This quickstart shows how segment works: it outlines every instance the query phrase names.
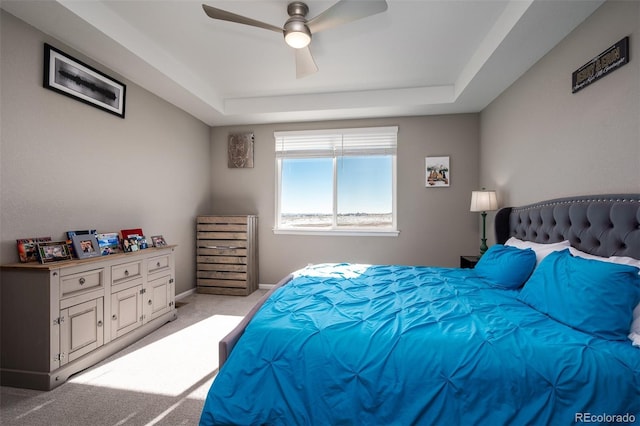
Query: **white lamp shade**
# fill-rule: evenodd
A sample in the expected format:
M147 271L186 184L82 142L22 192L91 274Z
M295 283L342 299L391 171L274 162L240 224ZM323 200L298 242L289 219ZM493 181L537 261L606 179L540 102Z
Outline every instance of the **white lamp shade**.
M483 190L481 191L472 191L471 203L470 207L470 211L475 212L479 212L497 210L498 206L496 192L492 190Z

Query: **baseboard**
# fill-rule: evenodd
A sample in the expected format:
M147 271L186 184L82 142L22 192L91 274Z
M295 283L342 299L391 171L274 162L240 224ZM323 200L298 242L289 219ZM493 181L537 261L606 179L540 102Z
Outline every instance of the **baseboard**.
M188 296L195 293L196 292L196 288L192 288L175 296L175 300L179 300Z
M180 300L192 294L196 293L196 288L193 288L186 291L176 295L175 298L176 301ZM259 284L258 288L262 290L268 290L272 289L275 285L276 284Z

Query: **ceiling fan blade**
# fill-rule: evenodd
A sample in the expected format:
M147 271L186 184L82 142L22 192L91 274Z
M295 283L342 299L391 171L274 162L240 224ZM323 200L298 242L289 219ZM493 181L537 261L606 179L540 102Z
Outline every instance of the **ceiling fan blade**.
M215 19L238 23L270 30L281 33L283 32L283 29L279 27L239 15L203 4L202 5L205 12L210 18Z
M343 24L386 11L388 6L385 0L373 0L369 1L355 0L341 0L327 9L319 15L309 20L307 25L312 34Z
M305 77L314 73L318 71L318 68L314 60L310 50L308 46L300 49L295 49L296 67L296 77L297 79Z

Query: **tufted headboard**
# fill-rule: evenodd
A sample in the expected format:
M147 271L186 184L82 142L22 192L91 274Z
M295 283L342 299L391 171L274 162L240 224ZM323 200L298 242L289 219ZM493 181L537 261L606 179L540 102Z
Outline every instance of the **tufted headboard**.
M497 243L503 243L512 236L522 240L544 243L549 243L569 240L572 246L584 252L603 257L624 256L640 259L640 194L605 194L554 199L520 207L507 207L499 210L495 218L495 231Z

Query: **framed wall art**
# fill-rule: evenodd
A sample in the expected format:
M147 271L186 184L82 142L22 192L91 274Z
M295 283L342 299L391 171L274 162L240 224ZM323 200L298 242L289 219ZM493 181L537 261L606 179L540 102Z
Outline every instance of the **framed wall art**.
M440 157L425 157L426 183L426 187L449 187L451 178L450 161L449 156L444 156Z
M228 142L228 168L253 168L254 160L254 133L242 133L240 134L230 134Z
M72 238L74 251L76 256L80 259L88 258L92 257L101 256L101 253L98 241L95 234L83 234L79 235L74 235Z
M48 242L41 242L37 244L38 257L41 263L47 263L65 260L70 260L72 256L68 246L65 241L50 241Z
M92 67L66 54L57 48L45 43L44 48L44 71L43 86L46 88L93 106L123 118L125 115L126 85L112 78Z

